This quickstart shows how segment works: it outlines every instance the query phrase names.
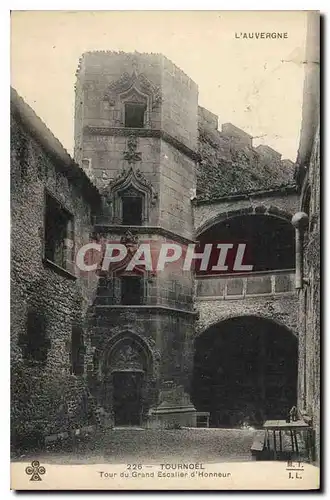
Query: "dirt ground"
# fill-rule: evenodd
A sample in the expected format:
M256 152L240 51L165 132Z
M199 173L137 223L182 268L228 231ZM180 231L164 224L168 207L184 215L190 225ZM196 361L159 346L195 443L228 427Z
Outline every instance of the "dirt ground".
M198 429L188 428L173 430L155 430L126 428L108 430L105 434L91 437L87 442L79 444L74 451L57 450L44 452L36 454L28 454L17 457L17 460L39 459L43 462L69 464L116 463L139 463L158 464L165 461L178 462L191 462L212 463L234 461L247 461L251 460L250 448L253 443L254 430L227 429Z

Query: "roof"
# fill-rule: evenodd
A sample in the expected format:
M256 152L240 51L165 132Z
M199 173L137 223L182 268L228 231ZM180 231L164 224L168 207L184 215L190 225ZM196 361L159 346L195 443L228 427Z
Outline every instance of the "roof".
M269 191L294 186L294 178L295 164L289 160L282 160L280 153L267 146L259 146L255 149L252 145L252 137L234 125L226 123L220 132L217 128L217 117L202 108L199 111L199 148L200 160L197 172L197 202L211 202L229 196L247 194L253 192Z
M56 167L71 180L79 181L84 193L88 196L99 197L100 195L98 190L88 177L83 170L72 158L60 142L41 119L37 115L34 111L19 95L15 89L11 87L11 112L19 119L23 126L35 139L46 152L56 160Z

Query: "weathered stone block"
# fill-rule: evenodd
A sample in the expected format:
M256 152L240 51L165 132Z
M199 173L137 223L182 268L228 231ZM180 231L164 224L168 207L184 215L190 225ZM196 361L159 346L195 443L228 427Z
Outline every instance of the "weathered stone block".
M247 280L247 287L246 292L248 295L251 294L264 294L271 293L272 289L271 278L271 276L249 276Z
M294 276L289 274L288 275L282 274L280 274L275 276L275 291L276 293L293 291L294 289Z
M241 278L231 278L227 280L227 289L226 294L230 296L231 295L242 295L243 293L243 279Z

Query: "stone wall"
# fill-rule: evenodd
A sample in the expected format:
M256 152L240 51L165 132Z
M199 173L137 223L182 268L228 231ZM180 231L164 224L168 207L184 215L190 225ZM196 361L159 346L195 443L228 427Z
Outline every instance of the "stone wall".
M198 86L187 75L167 58L162 56L162 84L161 88L163 99L161 110L162 117L161 122L161 129L173 136L188 147L193 151L197 151L198 129Z
M91 171L92 175L95 179L96 185L101 189L106 189L110 182L114 180L123 169L127 169L131 166L124 157L124 153L129 150L129 136L122 136L100 135L95 130L95 133L85 133L84 138L84 157L91 160ZM150 182L155 192L159 197L160 189L160 178L159 169L161 142L158 138L136 137L137 142L135 152L141 153L141 161L134 162L134 170L138 169L142 172L145 179ZM157 203L151 207L149 222L152 225L158 225L159 221L159 204Z
M124 116L123 105L109 89L113 85L118 86L118 95L125 86L125 76L129 86L130 78L134 78L134 70L148 79L152 78L152 84L157 89L161 83L161 58L157 55L139 54L139 55L100 51L86 53L81 57L77 74L75 109L75 159L81 164L84 158L91 160L91 173L99 186L106 185L122 167L127 165L122 155L127 148L127 133L120 133L120 129L124 126ZM154 164L159 162L159 141L140 138L137 150L142 152L142 160L138 166L150 177L150 181L157 181L152 174L157 174ZM159 129L161 117L159 105L155 105L150 111L148 130ZM119 131L119 137L114 131Z
M242 130L229 123L222 125L221 131L218 130L218 117L203 108L199 108L199 151L200 159L197 171L197 200L202 201L215 201L225 196L273 189L294 184L294 175L295 167L293 162L281 159L281 154L267 146L261 145L254 149L252 143L252 137Z
M235 199L225 198L222 200L206 203L196 203L193 208L195 225L197 235L215 223L225 219L236 215L240 215L258 213L271 215L283 218L290 222L292 216L297 210L299 206L299 194L296 192L265 193L262 195L252 195Z
M21 103L16 100L12 103L11 136L11 335L12 369L15 377L19 370L31 369L31 361L23 361L23 353L27 340L27 317L29 311L35 310L42 320L48 349L46 362L43 367L34 366L35 376L39 382L45 377L55 382L58 377L63 382L63 378L74 387L77 385L71 372L71 334L73 325L78 325L85 333L86 361L90 351L90 344L85 321L85 315L91 299L93 291L87 288L93 283L79 276L79 270L73 265L68 271L46 262L44 254L45 194L46 190L54 197L72 214L74 222L74 244L77 249L89 239L91 214L94 200L96 207L99 200L94 187L83 182L84 188L74 170L78 168L69 157L67 167L53 152L42 147L35 135L24 124L26 109L20 110ZM20 422L12 418L13 432L18 431L14 426L33 425L29 418L29 410L23 396L16 392L14 385L12 387L12 410L15 415L18 406L26 404L26 419ZM29 399L29 403L34 402L33 418L43 415L46 420L43 425L51 424L45 414L44 394L35 387ZM47 134L42 135L43 142ZM89 190L89 197L85 194Z
M192 193L196 186L195 162L191 159L162 140L160 163L159 167L161 188L160 191L160 225L165 228L176 232L189 239L193 239L194 234L193 219L191 200Z
M222 298L227 300L262 295L275 296L278 294L288 293L292 294L295 290L295 275L294 271L274 271L250 273L240 276L235 276L231 275L202 278L197 278L197 296L201 299L207 299L212 300L215 298Z
M112 409L112 395L111 372L107 372L102 363L102 359L110 354L108 347L111 343L113 338L118 335L119 340L129 331L133 338L138 336L145 348L150 350L152 362L145 374L146 382L144 389L143 413L143 422L147 422L147 413L152 407L156 407L160 402L160 392L163 383L170 381L179 386L183 386L188 393L190 386L190 380L192 365L193 348L192 343L194 327L194 315L155 306L145 307L120 306L114 307L94 306L91 315L91 324L90 329L94 351L94 369L92 383L98 401L111 413ZM105 387L106 379L110 383Z
M196 188L194 155L197 151L197 86L178 68L163 56L154 54L99 52L93 52L82 55L77 75L76 93L75 140L75 158L83 164L83 158L90 160L91 173L99 187L106 188L122 169L127 168L131 165L142 172L158 195L159 202L152 208L149 225L157 225L176 230L191 238L192 227L184 228L192 217L190 204L191 190ZM131 129L126 127L123 121L123 109L127 93L141 90L148 104L148 119L142 128ZM130 151L129 142L132 134L136 142L135 149ZM136 90L126 90L125 85ZM124 153L131 153L130 158Z
M142 343L149 346L153 360L153 367L147 374L147 387L144 392L144 412L157 405L162 384L167 381L189 389L192 366L193 347L192 343L195 317L193 309L193 278L191 272L183 272L178 264L177 271L165 267L164 271L156 272L147 271L142 274L143 294L141 305L122 305L120 298L121 277L119 272L113 274L104 272L100 278L95 300L89 311L90 330L94 351L93 382L98 400L107 407L108 411L112 411L111 401L112 385L108 383L107 389L104 388L104 381L108 376L99 362L107 351L107 345L115 335L124 336L126 332L132 332L133 337L138 335ZM135 229L131 230L138 235L138 243L151 242L152 248L156 249L154 264L156 264L161 243L170 241L166 237L152 233L146 229ZM120 241L122 233L115 233L104 227L99 226L98 236L106 241Z
M298 299L297 294L293 293L275 297L246 297L242 299L225 300L216 298L212 300L204 300L201 298L196 302L197 310L199 313L199 318L196 325L196 335L202 334L209 327L227 319L242 316L255 316L271 320L285 326L289 329L297 336L299 336L298 319Z
M305 211L307 207L303 205L305 191L310 187L311 197L309 208L309 227L305 235L304 258L305 267L304 271L305 287L299 291L300 303L300 328L303 333L303 341L300 347L299 369L301 374L299 388L300 408L311 418L315 432L315 441L316 461L320 460L320 374L321 353L320 346L321 340L320 311L320 228L320 139L318 130L316 134L307 174L302 192L302 204L301 209Z
M317 11L308 12L305 61L306 59L303 97L302 118L297 164L296 180L301 192L299 210L305 212L308 216L309 221L304 233L304 245L303 256L304 260L303 279L303 285L299 292L300 305L299 312L300 320L301 342L299 348L299 384L298 389L299 407L307 421L313 425L315 443L315 459L318 464L321 458L320 417L321 412L320 405L321 336L320 301L321 292L320 275L320 237L321 225L320 221L321 199L320 145L320 15Z

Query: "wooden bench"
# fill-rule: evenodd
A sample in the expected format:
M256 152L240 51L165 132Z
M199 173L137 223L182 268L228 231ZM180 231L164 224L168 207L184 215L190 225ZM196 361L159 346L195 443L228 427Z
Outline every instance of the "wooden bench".
M264 430L258 430L260 431L256 431L254 435L254 439L252 445L250 449L252 456L253 460L258 460L261 456L265 448L265 440L266 434Z

